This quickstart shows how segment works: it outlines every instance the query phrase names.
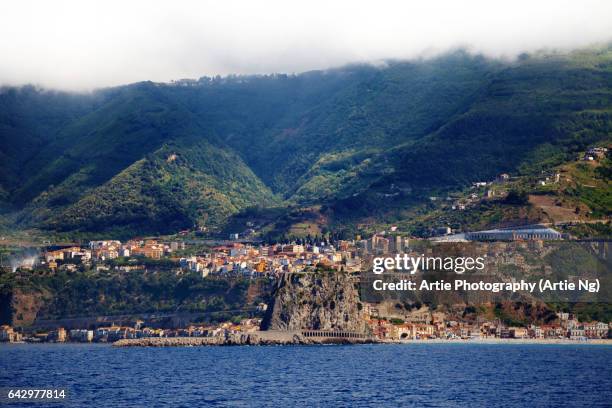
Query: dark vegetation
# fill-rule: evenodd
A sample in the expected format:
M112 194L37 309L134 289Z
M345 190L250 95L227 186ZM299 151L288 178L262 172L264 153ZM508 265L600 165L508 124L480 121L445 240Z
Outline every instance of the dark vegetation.
M146 313L200 313L223 312L238 314L243 310L254 307L257 303L266 300L266 282L254 281L243 279L203 279L197 274L188 273L178 276L171 270L156 268L147 272L142 271L124 272L63 272L51 273L40 271L22 271L15 273L0 270L0 299L2 306L2 323L10 323L19 305L11 304L17 292L21 302L27 297L40 302L39 309L35 313L39 319L48 319ZM250 285L261 285L260 296L248 301L247 294Z

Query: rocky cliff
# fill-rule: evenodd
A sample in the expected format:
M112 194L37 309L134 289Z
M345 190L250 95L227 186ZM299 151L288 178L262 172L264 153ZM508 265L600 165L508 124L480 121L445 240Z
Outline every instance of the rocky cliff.
M352 277L348 274L336 272L314 272L310 273L301 273L285 274L278 282L274 290L271 303L262 324L262 330L297 330L301 329L324 330L341 330L363 332L365 327L359 295Z
M18 288L12 289L0 290L0 324L6 324L14 326L29 326L35 321L40 310L49 300L49 296L48 291L31 289L25 290Z

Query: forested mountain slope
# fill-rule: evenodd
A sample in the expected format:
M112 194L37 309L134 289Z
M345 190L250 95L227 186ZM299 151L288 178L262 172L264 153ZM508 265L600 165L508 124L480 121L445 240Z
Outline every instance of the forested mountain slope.
M229 215L248 207L261 206L326 204L350 213L376 215L379 195L402 191L404 206L431 191L459 188L481 179L489 179L502 172L525 174L559 164L593 144L609 141L612 134L612 48L604 47L576 51L567 54L547 53L524 55L516 61L491 60L459 51L429 60L407 62L390 61L384 66L358 65L294 75L219 77L164 84L146 82L82 94L65 93L28 87L0 89L0 200L5 217L19 228L34 227L66 231L103 231L121 229L133 232L167 232L196 224L218 228Z

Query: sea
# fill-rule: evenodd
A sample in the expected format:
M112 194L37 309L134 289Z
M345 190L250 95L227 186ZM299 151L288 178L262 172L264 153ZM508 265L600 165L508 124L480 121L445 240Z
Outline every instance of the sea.
M12 389L65 389L65 399L53 401L9 401L5 395L0 398L0 406L149 407L163 406L174 407L228 406L233 407L490 407L612 407L612 347L603 345L416 343L418 344L298 346L256 346L145 348L117 348L102 344L0 344L0 388L4 394Z

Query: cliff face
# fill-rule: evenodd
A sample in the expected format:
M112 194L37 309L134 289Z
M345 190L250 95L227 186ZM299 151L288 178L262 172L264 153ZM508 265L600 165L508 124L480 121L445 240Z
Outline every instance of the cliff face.
M324 330L341 330L363 332L365 328L358 291L355 287L350 275L336 272L319 272L315 273L303 273L285 274L278 282L273 294L271 303L262 324L262 330L297 330L301 329Z
M41 308L47 301L47 294L42 291L24 291L20 289L15 289L0 295L0 323L16 326L29 326L34 322Z

